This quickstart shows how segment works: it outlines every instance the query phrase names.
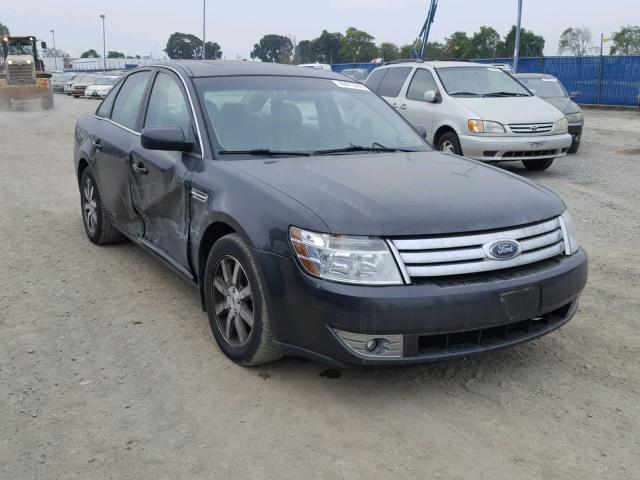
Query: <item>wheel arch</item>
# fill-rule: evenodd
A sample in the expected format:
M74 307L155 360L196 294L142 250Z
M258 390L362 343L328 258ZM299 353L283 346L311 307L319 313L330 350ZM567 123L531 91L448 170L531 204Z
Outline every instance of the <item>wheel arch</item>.
M77 178L78 184L79 186L85 169L89 168L89 163L87 159L81 156L78 162L77 173Z
M433 139L433 147L436 148L439 140L445 133L451 132L455 134L459 137L458 134L454 128L450 126L445 124L438 127L438 128L434 134Z

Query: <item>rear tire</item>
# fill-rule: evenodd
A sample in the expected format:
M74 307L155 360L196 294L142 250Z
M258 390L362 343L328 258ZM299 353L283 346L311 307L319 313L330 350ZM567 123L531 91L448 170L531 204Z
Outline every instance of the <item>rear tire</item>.
M80 188L82 215L84 225L86 233L90 241L98 245L103 245L120 241L125 238L123 234L113 226L109 219L94 178L88 166L83 172L80 183Z
M536 171L542 171L548 169L553 163L555 159L540 159L538 160L523 160L524 165L527 170Z
M439 139L437 143L436 149L439 151L451 153L462 156L463 154L459 140L457 135L453 132L445 132Z
M208 256L204 278L204 289L206 310L214 337L223 353L233 361L244 366L255 366L278 360L282 355L273 341L270 319L263 286L256 262L248 243L239 235L234 233L223 237L215 243Z

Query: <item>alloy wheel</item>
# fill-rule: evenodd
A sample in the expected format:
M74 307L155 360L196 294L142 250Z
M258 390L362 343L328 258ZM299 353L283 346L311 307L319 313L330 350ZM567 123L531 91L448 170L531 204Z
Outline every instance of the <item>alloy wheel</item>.
M234 347L242 347L248 343L253 329L254 319L253 299L251 287L246 273L239 261L232 256L225 256L218 260L214 269L212 292L214 311L218 328L227 342Z
M442 152L455 153L455 150L454 146L452 142L448 140L446 140L441 144L440 149Z
M84 199L83 206L85 222L91 235L94 235L97 229L97 205L94 186L92 181L90 178L86 178L83 193Z

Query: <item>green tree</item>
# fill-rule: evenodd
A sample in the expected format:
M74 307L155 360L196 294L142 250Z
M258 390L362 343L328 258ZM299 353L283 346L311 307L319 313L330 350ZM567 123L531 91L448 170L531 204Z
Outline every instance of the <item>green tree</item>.
M297 44L295 48L294 59L294 63L299 64L309 63L313 63L317 60L315 40L302 40Z
M202 59L202 40L195 35L176 32L171 34L167 42L166 48L164 50L171 59Z
M267 34L260 39L260 43L254 45L254 48L250 55L252 59L258 58L265 62L287 63L291 63L291 60L293 52L293 45L291 39L285 36L274 34Z
M81 54L80 58L100 58L100 56L95 49L89 49Z
M340 53L343 61L356 62L367 62L378 56L378 50L374 43L373 44L374 37L365 32L350 26L347 30L341 42L342 46Z
M447 50L451 58L462 59L475 58L477 53L471 38L469 38L465 32L458 31L455 32L449 37L445 39Z
M332 63L339 63L345 60L340 56L340 53L342 46L343 35L338 32L328 32L327 30L323 30L321 34L317 39L313 40L313 52L315 56L315 61L331 64Z
M426 59L431 60L442 60L446 59L450 57L448 50L447 45L436 41L432 42L428 42L426 50Z
M400 59L407 59L412 58L412 53L414 49L419 55L421 48L422 44L421 39L416 38L412 44L408 44L404 45L400 48Z
M471 43L473 47L474 58L486 58L495 57L497 47L500 41L500 35L494 28L486 26L481 26L479 31L475 33L471 39Z
M400 50L397 45L387 42L382 42L379 47L380 55L385 61L389 61L396 60L400 58Z
M210 60L216 60L222 58L222 53L221 48L219 44L215 42L205 42L205 59Z
M567 51L571 52L574 56L583 56L587 53L592 37L591 31L587 27L575 28L569 27L561 34L558 45L559 53Z
M107 54L107 58L125 58L125 54L117 51L109 51Z
M520 56L540 57L543 56L545 42L545 38L523 28L521 29ZM497 45L497 56L500 57L508 58L513 56L515 43L516 27L512 25L512 28L502 41Z
M0 35L10 35L10 32L8 27L1 23L0 24Z
M611 48L611 54L630 55L640 55L640 26L627 25L622 27L619 31L615 33L612 37L614 44Z

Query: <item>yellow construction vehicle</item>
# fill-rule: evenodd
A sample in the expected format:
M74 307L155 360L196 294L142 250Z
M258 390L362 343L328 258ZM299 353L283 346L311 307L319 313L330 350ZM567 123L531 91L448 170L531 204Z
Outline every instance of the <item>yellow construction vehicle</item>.
M14 102L34 100L39 100L43 109L52 109L54 104L52 84L51 80L52 74L44 72L44 63L38 56L36 37L32 36L7 36L0 37L0 109L11 109ZM41 48L46 49L46 43L41 41Z

